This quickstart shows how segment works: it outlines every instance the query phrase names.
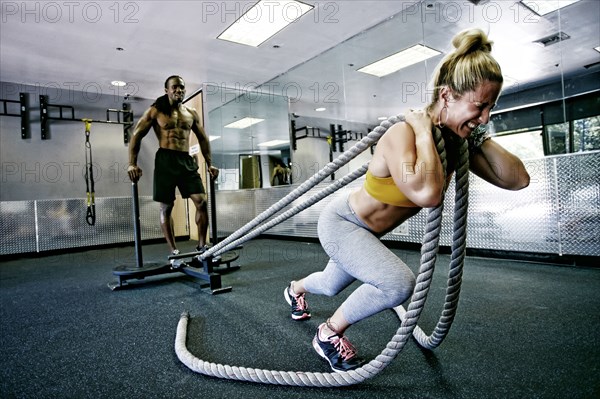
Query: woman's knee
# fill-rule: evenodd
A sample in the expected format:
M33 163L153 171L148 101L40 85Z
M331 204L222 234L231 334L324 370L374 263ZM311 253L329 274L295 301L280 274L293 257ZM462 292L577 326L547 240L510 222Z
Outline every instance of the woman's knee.
M343 288L335 286L329 285L322 285L320 294L325 296L332 297L336 295L341 292Z
M330 297L334 296L341 292L348 284L334 284L331 279L327 278L324 272L316 272L306 277L304 283L305 288L309 293L322 295Z
M406 301L413 293L416 283L416 279L412 273L404 273L401 278L392 279L380 288L387 300L387 307L392 308L398 306Z

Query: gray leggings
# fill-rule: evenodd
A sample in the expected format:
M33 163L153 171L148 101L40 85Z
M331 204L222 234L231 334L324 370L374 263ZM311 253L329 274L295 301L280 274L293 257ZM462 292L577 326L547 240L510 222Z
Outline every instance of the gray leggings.
M343 290L356 280L363 282L340 306L347 322L353 324L383 310L395 307L403 303L411 295L415 285L415 276L405 263L384 246L379 239L355 214L348 202L349 195L345 194L331 201L320 215L318 223L318 234L321 243L330 260L323 271L310 274L304 281L304 287L310 293L331 296L335 295Z

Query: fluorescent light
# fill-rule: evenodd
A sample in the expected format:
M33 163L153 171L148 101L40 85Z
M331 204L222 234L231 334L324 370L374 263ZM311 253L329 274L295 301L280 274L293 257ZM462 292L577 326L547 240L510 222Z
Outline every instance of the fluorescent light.
M126 86L126 82L122 81L121 81L116 80L111 82L111 85L119 87L123 87Z
M257 144L257 146L262 147L269 147L278 146L280 145L289 144L289 141L281 140L272 140L270 141L269 141Z
M263 119L246 117L242 119L224 126L225 128L244 129L248 127L261 122L265 120Z
M600 52L600 46L596 47L594 49L599 52Z
M322 112L326 110L326 108L324 107L318 107L320 108L316 108L315 111L320 112Z
M215 136L209 135L209 142L212 142L213 141L221 138L221 136Z
M389 117L381 116L383 117L378 117L379 122L380 121L387 120L388 118Z
M579 1L580 0L520 0L524 5L539 15L542 16Z
M253 6L223 32L217 38L241 44L257 47L291 23L297 20L303 15L314 8L314 6L293 0L280 0L276 2L266 0L261 0Z
M408 66L412 65L433 57L441 53L438 51L419 44L406 49L357 70L361 72L369 74L379 77L382 77L397 71Z

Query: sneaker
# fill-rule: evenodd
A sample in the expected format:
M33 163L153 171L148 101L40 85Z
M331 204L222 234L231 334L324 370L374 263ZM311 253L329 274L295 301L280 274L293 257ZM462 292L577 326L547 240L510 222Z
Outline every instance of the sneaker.
M284 291L284 296L287 302L291 307L291 315L292 319L296 320L300 320L309 319L311 316L307 303L305 299L305 294L296 295L292 295L291 290L291 283Z
M357 356L356 350L346 337L335 334L328 337L326 341L321 341L319 334L320 331L325 324L319 325L319 327L312 343L315 350L319 355L329 363L332 370L336 372L344 372L355 369L363 365L364 361Z
M197 246L196 249L196 253L197 251L200 255L202 254L209 249L209 246L207 245L202 246L204 247Z

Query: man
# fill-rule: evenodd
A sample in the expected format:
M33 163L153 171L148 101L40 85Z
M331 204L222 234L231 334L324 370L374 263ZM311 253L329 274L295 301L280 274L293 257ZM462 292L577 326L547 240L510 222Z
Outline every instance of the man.
M273 170L273 172L271 180L271 186L274 186L288 184L287 173L287 171L282 162L277 162Z
M191 198L196 208L195 220L198 228L199 237L197 250L201 252L206 249L206 237L208 226L208 215L206 195L198 170L198 165L195 158L189 155L189 137L191 131L196 135L211 178L217 178L219 171L211 163L211 156L209 139L201 125L199 117L195 109L182 104L185 94L185 82L180 76L170 76L165 82L165 95L159 97L151 107L145 111L135 127L129 146L129 161L128 174L131 181L136 182L142 175L142 171L137 165L137 159L141 146L141 142L152 127L159 141L159 147L155 159L153 199L160 203L160 222L162 230L172 254L178 254L174 236L172 213L175 197L175 187L178 187L183 198Z

